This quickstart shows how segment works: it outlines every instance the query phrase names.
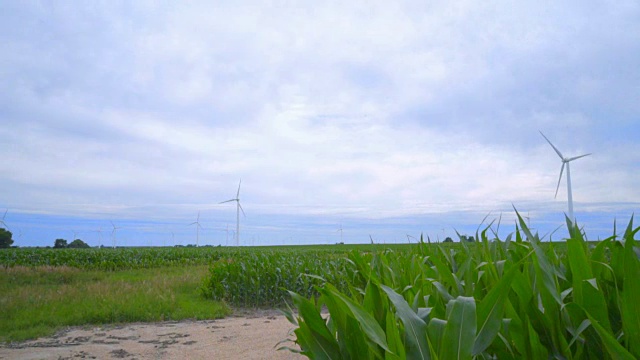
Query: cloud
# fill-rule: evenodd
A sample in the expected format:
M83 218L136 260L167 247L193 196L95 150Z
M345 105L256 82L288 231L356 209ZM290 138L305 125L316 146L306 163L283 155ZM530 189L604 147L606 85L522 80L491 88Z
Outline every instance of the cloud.
M242 177L245 206L273 216L342 216L379 221L434 214L478 214L495 209L510 209L511 204L527 204L532 211L559 212L565 207L563 200L552 201L560 163L538 133L541 129L567 154L595 153L572 164L574 198L588 209L598 209L601 203L637 203L637 134L639 55L637 16L640 8L634 1L611 6L595 3L529 4L417 2L391 3L386 2L301 4L234 2L167 4L139 2L128 4L29 3L0 5L0 39L5 50L0 55L0 153L0 199L6 206L30 213L100 216L186 218L199 209L224 211L215 204L231 196ZM566 195L563 184L558 199Z

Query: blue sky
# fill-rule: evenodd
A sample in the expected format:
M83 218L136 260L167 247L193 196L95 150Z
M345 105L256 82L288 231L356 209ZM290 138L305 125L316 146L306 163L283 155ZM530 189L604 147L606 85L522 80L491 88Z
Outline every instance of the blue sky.
M400 242L423 233L433 239L473 232L488 213L490 221L502 215L501 232L513 231L514 206L529 218L533 227L546 234L562 224L567 206L565 180L554 200L561 161L537 131L542 130L566 156L594 153L571 164L576 217L591 238L610 236L614 219L624 223L640 206L640 156L640 6L636 1L539 3L467 2L298 2L196 2L184 3L34 1L0 3L0 210L8 209L5 220L19 246L51 246L56 238L78 237L93 245L113 243L113 221L117 245L167 245L196 243L196 227L190 225L200 212L199 244L233 244L236 211L234 203L217 204L233 197L242 178L241 202L247 217L241 217L241 245L328 243L340 241L340 227L344 242Z

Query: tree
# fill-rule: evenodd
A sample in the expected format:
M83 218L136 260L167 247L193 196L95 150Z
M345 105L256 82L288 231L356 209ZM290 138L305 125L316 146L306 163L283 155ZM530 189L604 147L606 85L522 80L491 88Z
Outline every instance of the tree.
M13 243L12 234L11 232L3 228L0 228L0 248L10 248Z
M54 248L66 248L67 246L67 240L63 239L56 239L54 244Z
M445 238L444 242L453 242L453 241L450 237L446 237L448 238Z
M71 243L67 245L67 248L90 248L90 246L80 239L76 239L71 242Z
M470 242L475 242L475 240L473 236L461 235L460 238L461 241Z

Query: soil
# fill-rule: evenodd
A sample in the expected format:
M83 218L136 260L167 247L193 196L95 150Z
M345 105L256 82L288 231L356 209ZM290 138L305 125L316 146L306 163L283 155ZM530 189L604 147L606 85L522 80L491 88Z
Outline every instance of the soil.
M278 343L292 337L288 335L295 327L279 312L270 310L238 312L229 318L215 320L125 324L125 325L88 328L79 327L66 329L51 337L0 345L0 359L132 359L260 359L299 360L305 357L287 350L276 350L282 346L298 348L293 342Z

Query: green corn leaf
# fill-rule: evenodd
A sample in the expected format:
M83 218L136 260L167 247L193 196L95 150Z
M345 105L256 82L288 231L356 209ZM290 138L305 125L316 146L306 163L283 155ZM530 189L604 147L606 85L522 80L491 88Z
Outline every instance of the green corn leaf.
M351 300L341 293L330 284L327 284L325 288L331 294L343 302L349 309L352 315L358 322L361 328L369 339L387 351L390 351L386 341L386 337L384 332L374 317L370 314L362 307Z
M591 324L591 322L587 319L585 319L578 327L575 331L576 332L572 333L573 337L569 343L568 346L570 347Z
M386 312L386 330L387 342L389 349L392 351L385 353L385 360L405 359L406 355L402 341L399 327L397 326L395 317L392 312Z
M416 359L430 359L430 353L427 339L426 324L410 307L406 300L392 289L384 285L380 285L381 289L386 293L389 299L396 308L396 315L400 318L404 325L405 329L405 347L407 359L411 360Z
M341 359L338 343L328 329L326 324L313 303L294 292L288 291L298 309L299 315L303 321L298 321L300 327L294 331L298 337L298 341L303 349L303 351L312 351L316 358L327 359Z
M444 359L471 359L476 333L476 306L474 298L461 296L447 303L447 323L443 337L443 344L440 353L440 357Z
M321 360L334 360L341 359L340 354L333 351L332 347L324 338L317 336L306 322L300 322L299 327L294 332L296 335L298 344L299 344L302 350L302 354L308 355L311 358Z
M450 268L440 259L436 256L433 256L428 259L434 264L438 273L439 279L438 277L439 282L443 284L443 290L447 293L449 292L445 289L448 287L454 290L454 295L457 295L458 286L458 282L454 276L454 274ZM446 255L445 251L441 250L442 254Z
M483 298L478 307L478 333L473 348L473 355L477 355L484 351L493 341L500 329L504 312L505 302L507 300L513 279L518 271L518 263L509 269L505 275L489 293Z
M609 321L608 309L606 303L603 293L597 288L597 281L593 276L592 269L588 261L588 255L585 249L584 240L579 232L574 232L571 238L567 239L567 257L571 270L573 281L573 295L574 301L583 308L596 319L609 332L611 332L611 325ZM594 287L592 282L595 282L596 286Z
M351 331L352 324L349 322L348 309L345 304L337 299L323 287L320 290L324 301L330 313L330 320L327 325L330 326L331 332L336 335L343 360L357 359L358 354L364 354L368 352L366 344L360 345L365 343L362 333L358 328L356 331Z
M436 318L432 318L429 322L427 329L429 342L431 345L432 354L436 355L440 353L441 347L443 346L442 341L446 327L448 321Z
M606 331L602 326L597 323L594 318L587 314L591 322L591 324L601 338L607 351L612 359L621 360L628 360L637 359L628 351L615 339L613 335Z
M624 266L624 281L621 295L623 328L625 340L627 347L634 356L640 358L640 312L637 307L640 300L640 262L634 250L635 241L633 237L635 233L632 229L632 218L625 233Z
M530 359L548 359L548 351L544 345L540 341L540 339L537 333L532 326L531 322L527 322L529 339L530 353Z

